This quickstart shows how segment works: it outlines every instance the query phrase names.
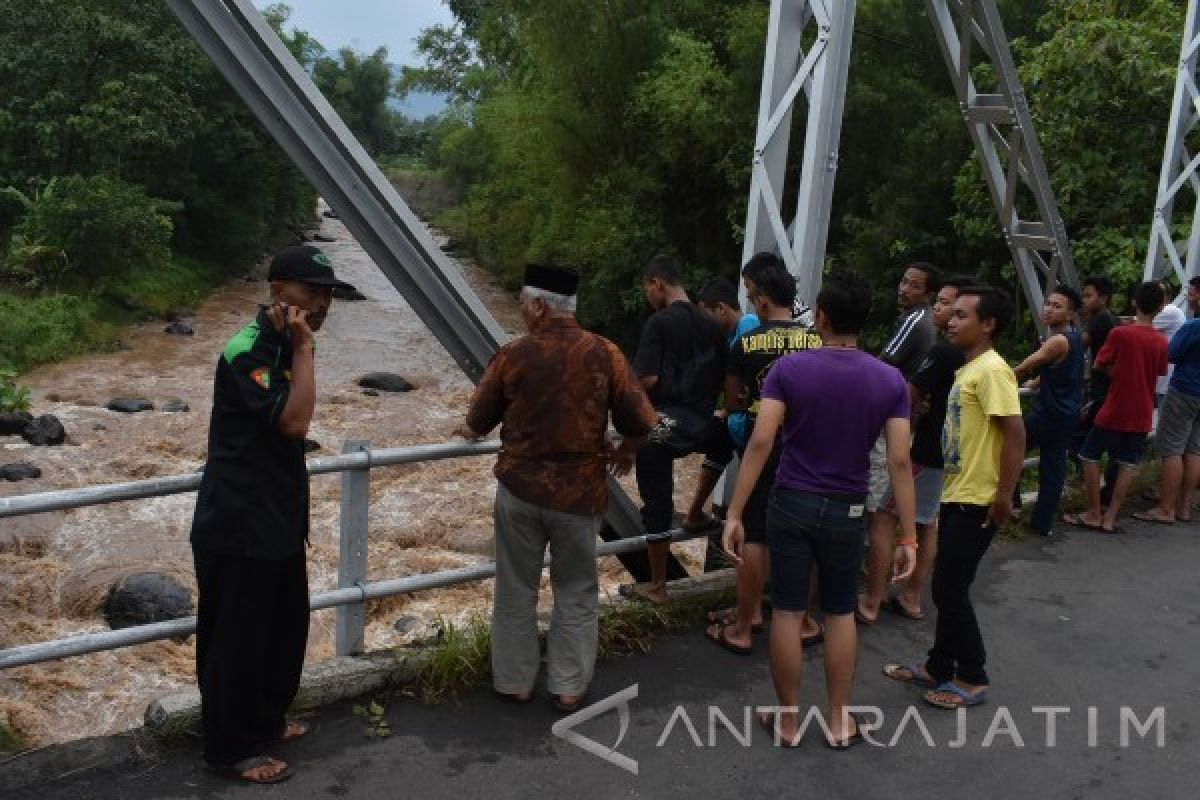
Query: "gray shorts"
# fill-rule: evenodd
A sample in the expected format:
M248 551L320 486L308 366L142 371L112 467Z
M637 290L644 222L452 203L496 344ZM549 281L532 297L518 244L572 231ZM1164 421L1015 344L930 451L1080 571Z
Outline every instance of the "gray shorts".
M882 434L876 441L870 453L870 466L869 481L866 505L866 511L873 513L881 508L885 496L890 488L887 464L886 443L885 438Z
M915 511L916 523L920 525L932 525L936 520L939 512L944 473L943 470L913 464L913 469L915 496ZM898 517L894 496L889 485L879 510Z
M1155 438L1155 451L1161 457L1172 457L1181 456L1185 454L1200 455L1200 397L1186 394L1173 387L1168 390L1161 406Z

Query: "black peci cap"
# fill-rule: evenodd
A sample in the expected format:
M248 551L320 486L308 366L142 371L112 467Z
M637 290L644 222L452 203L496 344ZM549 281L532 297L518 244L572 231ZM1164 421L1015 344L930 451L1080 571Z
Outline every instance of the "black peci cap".
M575 296L581 278L577 272L559 267L533 264L527 264L524 275L523 286L566 296Z
M268 280L294 281L319 286L326 286L351 291L356 287L336 278L331 261L325 253L318 248L310 245L301 245L286 248L278 252L271 261L268 273Z

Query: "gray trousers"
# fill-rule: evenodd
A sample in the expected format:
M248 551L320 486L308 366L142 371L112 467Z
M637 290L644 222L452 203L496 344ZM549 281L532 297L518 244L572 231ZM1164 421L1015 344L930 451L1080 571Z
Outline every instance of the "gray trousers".
M597 649L598 623L598 582L595 549L603 517L556 512L522 500L499 484L494 507L497 570L491 632L493 681L496 691L513 694L532 690L540 663L536 607L545 551L548 543L551 556L550 575L554 601L547 648L548 673L547 688L554 695L576 695L584 692L592 679Z

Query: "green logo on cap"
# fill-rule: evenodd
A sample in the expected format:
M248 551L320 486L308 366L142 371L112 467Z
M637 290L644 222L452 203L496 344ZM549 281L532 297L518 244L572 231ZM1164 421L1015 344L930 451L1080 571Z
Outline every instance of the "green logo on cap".
M312 256L312 262L331 269L332 267L332 261L323 253L317 253Z

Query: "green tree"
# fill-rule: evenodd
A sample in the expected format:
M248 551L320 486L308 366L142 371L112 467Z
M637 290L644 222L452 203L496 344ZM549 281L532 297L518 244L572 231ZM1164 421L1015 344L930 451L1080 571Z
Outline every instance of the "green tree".
M1183 27L1183 7L1170 0L1057 0L1049 4L1037 23L1037 35L1015 40L1014 49L1052 181L1080 275L1107 274L1121 290L1140 279L1151 223ZM992 209L974 164L968 164L956 188L957 228L973 242L996 245L995 226L986 224ZM1191 216L1191 208L1180 208L1177 223Z
M313 68L314 82L342 119L368 151L376 155L386 152L392 144L393 120L386 104L392 92L392 74L386 48L381 47L368 56L348 48L341 49L336 58L325 56L317 59Z

